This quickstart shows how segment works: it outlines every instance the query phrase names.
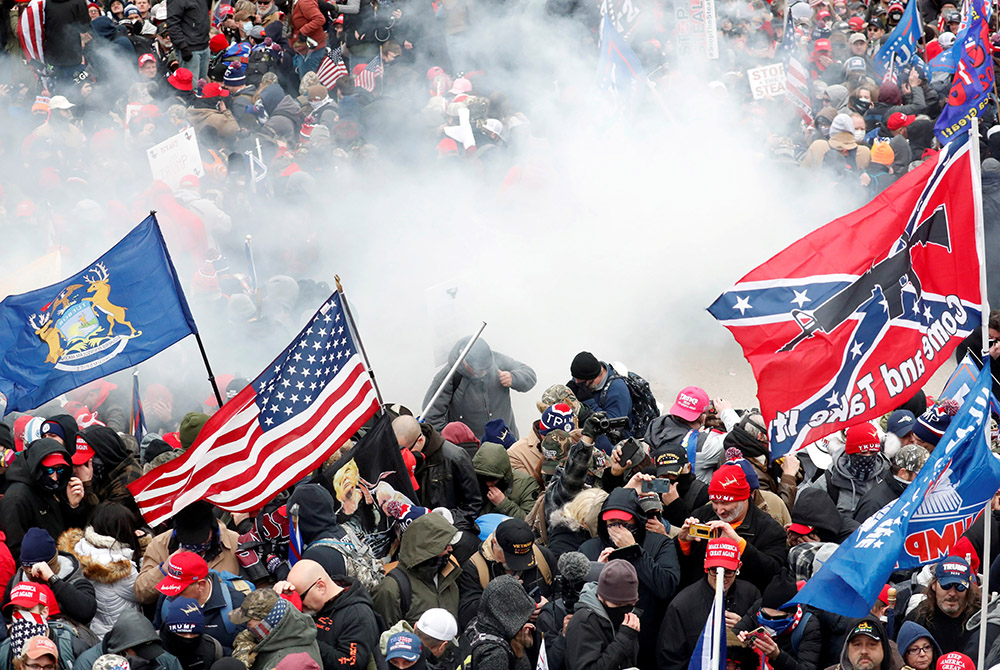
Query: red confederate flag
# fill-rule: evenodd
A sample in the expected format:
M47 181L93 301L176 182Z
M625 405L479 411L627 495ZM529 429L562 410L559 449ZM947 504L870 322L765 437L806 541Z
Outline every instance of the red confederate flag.
M948 357L953 348L981 323L982 287L980 269L983 262L977 243L977 225L981 227L979 172L969 142L960 142L904 176L867 205L812 232L749 273L715 301L708 310L732 332L754 370L762 413L769 424L772 458L793 451L849 425L880 416L907 401Z

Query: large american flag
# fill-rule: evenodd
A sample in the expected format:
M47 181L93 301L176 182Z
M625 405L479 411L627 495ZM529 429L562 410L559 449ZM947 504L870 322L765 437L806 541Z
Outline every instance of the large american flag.
M361 72L355 77L355 83L362 88L370 92L374 91L376 84L376 79L382 76L384 71L381 54L377 54Z
M29 61L34 60L44 63L44 30L45 0L30 0L24 8L19 18L17 31L20 44L25 57Z
M144 518L154 527L190 503L203 499L230 512L249 512L260 508L278 493L304 477L344 443L379 407L377 396L349 328L339 292L334 294L319 310L292 343L253 382L231 400L205 424L195 442L184 455L149 472L129 486Z
M799 54L796 42L796 33L791 12L787 11L784 25L783 38L776 51L776 56L784 62L786 77L786 100L792 104L804 122L810 126L813 122L811 101L809 73L798 59Z
M331 91L338 81L348 75L348 70L342 58L342 46L329 51L321 63L317 70L317 75L321 84Z

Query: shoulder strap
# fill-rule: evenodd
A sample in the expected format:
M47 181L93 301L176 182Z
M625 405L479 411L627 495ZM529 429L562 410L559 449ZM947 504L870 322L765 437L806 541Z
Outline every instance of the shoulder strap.
M229 635L235 634L236 629L235 624L232 623L229 617L229 613L233 610L233 603L231 594L224 580L220 579L219 581L219 585L221 589L224 601L224 608L221 620Z
M699 433L697 430L691 429L684 439L684 443L687 453L688 461L691 465L693 470L695 466L697 458L697 454L699 443L698 437Z
M72 670L75 659L73 648L73 642L72 633L65 629L56 630L57 646L60 657L60 661L59 666L65 668L65 670Z
M823 470L823 478L826 479L826 493L836 506L838 500L840 500L840 489L833 485L833 477L830 476L830 470Z
M477 569L479 581L482 588L485 589L490 580L489 567L481 551L477 550L471 557L471 561L476 568Z
M392 577L397 583L400 593L400 599L401 615L404 620L412 602L412 589L408 575L397 567L389 572L388 576Z
M537 568L546 584L552 584L552 574L551 569L541 549L537 544L533 544L533 552Z
M805 631L806 625L812 616L811 612L805 611L798 624L792 632L791 639L791 644L794 652L797 656L800 643Z

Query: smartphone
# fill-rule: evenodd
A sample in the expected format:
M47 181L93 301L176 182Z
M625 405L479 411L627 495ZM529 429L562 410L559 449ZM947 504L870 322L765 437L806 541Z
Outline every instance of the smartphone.
M689 536L705 539L712 539L715 535L711 527L705 524L692 524L689 528Z
M637 457L641 452L641 446L637 440L633 439L630 439L622 445L621 452L619 459L619 464L625 466L630 460L633 466L638 464L639 459Z
M766 632L763 626L761 626L747 633L744 644L748 647L753 647L754 643L757 638L762 637L766 634Z
M645 493L653 492L659 494L669 493L672 481L665 479L654 479L650 481L642 481L642 491Z
M644 611L642 608L636 607L632 607L634 608L630 612L636 616L636 617L641 618L643 615Z

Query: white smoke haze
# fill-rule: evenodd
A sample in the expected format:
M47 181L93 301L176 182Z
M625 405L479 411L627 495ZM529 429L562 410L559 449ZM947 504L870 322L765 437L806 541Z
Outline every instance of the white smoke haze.
M515 142L526 179L506 189L500 183L511 162L503 158L481 170L473 162L442 164L433 152L435 128L400 133L394 140L411 144L420 162L393 162L390 148L381 146L377 160L318 173L308 194L279 199L233 217L233 242L251 233L261 283L274 273L328 282L340 275L385 402L400 402L417 413L436 367L435 353L487 321L484 338L492 348L531 365L538 373L538 385L528 394L512 394L521 432L538 416L534 403L546 386L567 381L573 355L587 349L604 361L620 361L649 380L659 400L668 407L679 389L694 383L743 407L756 406L754 380L737 344L704 309L733 282L799 237L850 209L798 168L777 164L764 146L767 137L750 124L734 93L726 98L691 66L676 63L656 88L663 107L649 93L634 119L616 115L595 82L596 45L582 40L580 26L548 17L533 3L480 30L477 45L488 81L532 122ZM189 287L195 265L170 246L216 373L253 379L288 342L319 302L269 339L241 335L220 307L198 301ZM211 393L193 337L140 365L143 387L156 381L187 392L175 396L175 417L197 408ZM66 187L42 194L54 210L71 219L82 196L104 205L112 199L127 203L150 184L144 155L123 153L132 167L119 180L94 180L82 192ZM68 276L105 251L125 230L109 236L110 220L105 216L87 235L79 235L61 274ZM4 183L19 183L21 166L7 163ZM245 273L245 259L229 249L229 268ZM15 201L7 190L7 227L20 225L12 219ZM18 147L23 136L7 130L3 146ZM288 265L289 251L297 258L315 258L306 266Z

